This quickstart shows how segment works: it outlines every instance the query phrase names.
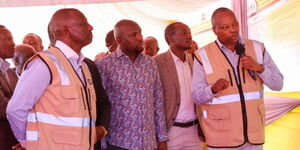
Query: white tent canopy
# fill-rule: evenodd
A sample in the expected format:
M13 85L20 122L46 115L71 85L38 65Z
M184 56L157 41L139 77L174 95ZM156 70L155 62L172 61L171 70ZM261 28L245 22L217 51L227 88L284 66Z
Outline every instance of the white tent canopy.
M61 8L76 8L82 11L86 16L89 22L94 28L93 32L94 38L91 44L84 48L83 53L88 57L93 59L96 54L100 52L106 51L104 40L105 36L108 31L113 29L115 23L122 19L130 19L136 21L141 26L144 37L149 36L155 36L159 41L160 47L162 52L167 50L167 45L164 39L164 29L170 22L177 21L181 21L191 26L198 24L206 17L203 12L207 12L208 6L214 5L215 7L222 6L230 6L230 0L179 0L160 0L140 1L118 0L38 0L28 0L24 1L20 0L4 0L0 1L0 6L7 6L0 9L0 23L10 29L14 37L16 44L20 44L24 36L28 33L35 33L41 36L43 40L43 44L46 49L49 43L47 32L47 26L52 15L55 11ZM88 3L99 3L97 4L86 4ZM16 6L27 6L25 7L14 7ZM80 5L77 3L85 3ZM113 3L106 3L108 2L115 2Z
M104 3L121 2L136 1L138 0L1 0L0 3L0 7L15 7L32 6L38 6L55 5L62 5L79 4L91 4Z
M12 33L16 44L20 44L24 36L28 33L34 33L41 36L45 49L49 44L47 30L47 26L52 15L56 11L61 8L77 8L85 14L90 24L94 27L93 34L93 42L83 49L84 55L89 58L94 59L95 55L101 52L107 51L104 40L107 32L113 29L116 22L122 19L130 19L135 21L141 26L144 37L149 36L153 36L159 40L160 52L165 52L168 48L164 38L164 30L166 26L172 22L177 21L183 22L189 26L193 35L193 39L197 42L200 47L216 39L214 33L210 30L211 26L210 20L211 14L217 7L226 7L231 8L232 4L238 8L232 7L236 12L246 12L245 6L254 16L240 16L241 27L248 30L242 30L241 34L248 33L250 38L264 42L267 49L283 74L285 78L284 91L299 91L297 84L299 80L298 76L300 75L299 68L299 45L296 39L298 39L300 30L293 30L299 23L299 8L300 0L275 1L263 10L258 10L257 4L265 5L267 4L256 0L161 0L0 0L0 23L8 28ZM246 27L241 23L249 21L249 27ZM279 25L289 25L281 29ZM241 2L248 2L246 6ZM276 13L277 8L281 9Z

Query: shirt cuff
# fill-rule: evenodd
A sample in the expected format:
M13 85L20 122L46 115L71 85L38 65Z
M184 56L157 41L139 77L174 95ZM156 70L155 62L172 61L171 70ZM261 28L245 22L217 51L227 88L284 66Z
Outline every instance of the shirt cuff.
M265 67L263 72L259 73L258 74L261 79L265 79L271 77L272 73L271 70L266 67Z
M209 86L205 87L205 94L207 101L206 103L212 100L213 98L214 96L215 98L216 94L213 94L211 89L212 85L207 85Z
M104 136L101 140L101 150L103 148L107 148L106 136Z
M158 141L161 142L163 142L168 141L168 137L166 136L160 136L159 138L158 136Z

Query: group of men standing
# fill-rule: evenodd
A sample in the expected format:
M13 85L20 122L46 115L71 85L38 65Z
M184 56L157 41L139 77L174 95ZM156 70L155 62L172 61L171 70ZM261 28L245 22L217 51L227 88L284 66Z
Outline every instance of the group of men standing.
M167 150L202 150L204 142L212 150L235 150L239 149L248 150L260 150L264 141L264 117L263 84L274 90L281 90L283 83L283 77L266 50L263 44L257 41L239 38L239 24L233 12L226 8L218 8L212 15L212 28L218 39L190 55L186 51L192 48L192 35L189 27L181 22L176 22L167 26L165 30L165 39L169 46L169 50L152 58L143 54L143 39L140 26L132 20L122 20L116 23L113 33L117 46L115 51L96 61L96 65L91 61L85 59L81 52L82 48L91 43L93 27L89 24L85 16L78 9L59 9L52 17L48 27L49 35L52 45L48 50L38 53L27 62L13 94L11 89L6 90L8 97L0 101L8 102L7 111L1 109L1 120L6 117L19 144L14 145L13 149L76 149L81 150L94 149L94 143L101 140L102 148L117 150L133 149L138 150ZM12 36L6 28L0 27L0 30L8 31L10 36L0 33L0 44L1 60L8 58L3 51L7 54L13 52L13 48L8 46L4 48L3 37L9 37L8 43L12 41ZM244 49L241 55L237 50ZM7 69L3 71L1 66L1 72L8 73ZM3 88L1 79L1 93Z

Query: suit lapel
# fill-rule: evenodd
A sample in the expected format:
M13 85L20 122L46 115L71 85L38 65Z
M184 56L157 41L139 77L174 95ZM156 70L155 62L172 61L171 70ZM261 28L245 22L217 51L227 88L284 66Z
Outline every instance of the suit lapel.
M165 63L166 61L166 65L170 73L170 80L174 81L176 88L176 89L180 95L180 92L179 81L176 68L175 63L172 57L171 52L169 49L166 54L168 56L164 58L166 59Z
M193 72L193 59L192 55L191 55L187 53L186 52L187 58L189 60L187 60L189 64L191 71L192 74Z
M1 72L0 75L0 88L4 94L5 96L10 98L12 95L12 90L8 81L5 76L5 74L4 74L0 71Z

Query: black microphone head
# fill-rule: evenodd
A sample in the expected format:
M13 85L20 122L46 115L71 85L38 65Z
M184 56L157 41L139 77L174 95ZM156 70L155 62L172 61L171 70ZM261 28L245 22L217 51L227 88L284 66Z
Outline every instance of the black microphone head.
M237 43L235 46L236 53L239 55L245 55L245 47L241 44L238 42Z

